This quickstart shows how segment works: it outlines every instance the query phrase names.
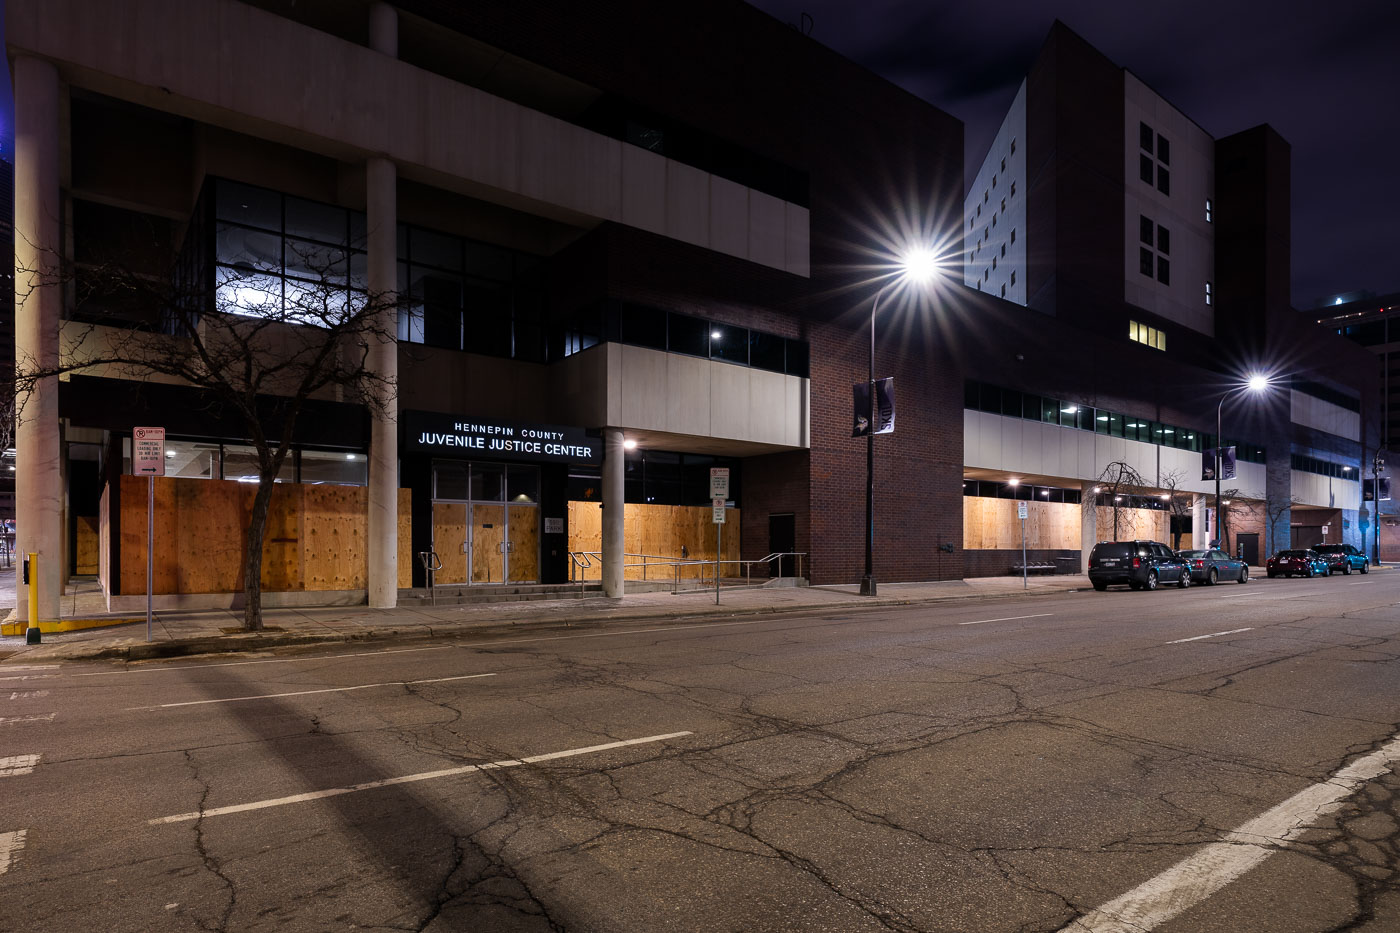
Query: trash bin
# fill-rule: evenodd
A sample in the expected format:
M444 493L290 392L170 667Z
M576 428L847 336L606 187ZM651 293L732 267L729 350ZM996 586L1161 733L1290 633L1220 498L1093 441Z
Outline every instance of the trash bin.
M1080 569L1080 557L1058 557L1055 559L1057 575L1070 575L1078 573Z

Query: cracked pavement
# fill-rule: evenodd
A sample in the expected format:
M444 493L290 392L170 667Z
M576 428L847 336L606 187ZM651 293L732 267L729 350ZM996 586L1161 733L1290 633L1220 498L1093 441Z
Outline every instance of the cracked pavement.
M1359 584L1329 578L1146 593L1109 592L687 624L473 637L386 652L287 651L242 657L143 663L83 662L28 673L47 694L8 701L4 715L57 713L52 720L0 725L3 755L42 755L33 774L0 778L0 833L25 829L25 849L0 878L0 930L808 931L1057 931L1388 741L1400 730L1400 573L1379 573ZM1400 930L1397 775L1391 767L1229 886L1155 927L1165 933ZM144 707L363 685L368 689L152 709ZM681 732L690 735L592 752L592 746ZM391 781L310 800L297 795ZM399 784L393 779L448 770L455 773ZM1172 641L1247 627L1200 641Z

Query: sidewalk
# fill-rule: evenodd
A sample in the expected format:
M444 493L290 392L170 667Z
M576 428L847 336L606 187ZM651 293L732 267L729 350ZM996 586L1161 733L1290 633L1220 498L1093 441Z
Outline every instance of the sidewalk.
M145 622L44 635L42 645L27 646L22 636L0 638L0 660L24 663L55 659L106 658L129 660L203 653L262 649L276 646L331 644L370 639L451 637L468 633L497 634L525 625L553 628L610 622L650 622L826 610L835 612L966 599L1024 595L1021 577L993 577L929 583L881 584L877 598L860 597L857 585L723 590L717 607L713 591L679 594L639 593L616 599L593 597L463 606L422 607L373 610L363 606L264 610L264 633L243 633L241 613L227 610L158 613L148 643ZM1031 594L1047 594L1089 587L1085 575L1030 577L1028 589ZM65 603L76 606L84 600L65 597Z

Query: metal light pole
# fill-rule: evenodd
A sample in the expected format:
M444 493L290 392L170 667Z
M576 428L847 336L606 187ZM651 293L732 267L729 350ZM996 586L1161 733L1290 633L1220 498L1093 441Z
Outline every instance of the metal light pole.
M905 281L921 284L927 282L936 273L938 260L932 252L924 249L914 249L905 254L899 262L899 272L877 291L870 313L870 338L868 376L870 404L867 438L867 453L865 565L859 592L865 596L877 596L877 588L873 568L874 512L874 437L878 407L875 388L875 349L876 335L875 326L876 316L881 300L888 289Z
M1214 474L1215 480L1215 546L1220 549L1225 549L1224 528L1221 493L1223 437L1222 416L1224 401L1237 392L1247 389L1256 393L1264 391L1270 384L1269 377L1262 375L1252 375L1245 385L1226 391L1221 397L1217 406L1217 430L1215 440Z
M1378 447L1373 457L1373 564L1379 568L1381 564L1379 557L1380 496L1379 472L1384 466L1384 461L1381 457L1381 451Z
M874 501L873 473L874 453L874 437L877 409L874 368L876 332L875 321L880 301L886 290L896 282L891 281L879 289L873 302L870 317L870 336L868 382L870 390L870 407L867 437L866 527L864 574L860 586L860 595L869 596L877 595L876 581L873 572L873 549L874 527L873 505Z

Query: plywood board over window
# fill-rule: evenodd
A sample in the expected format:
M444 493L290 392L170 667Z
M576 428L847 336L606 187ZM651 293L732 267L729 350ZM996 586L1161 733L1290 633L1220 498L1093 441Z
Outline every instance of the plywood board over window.
M624 550L628 555L625 579L670 580L675 572L671 566L653 567L653 563L663 563L682 559L682 547L690 560L713 561L715 557L716 532L711 506L694 507L633 503L624 506ZM593 553L592 566L586 569L587 580L601 579L601 568L597 554L601 553L601 506L594 502L571 501L568 506L569 551ZM740 556L741 509L728 509L723 534L723 560L736 562ZM688 567L681 570L683 579L711 574L711 568ZM727 575L742 575L742 565L730 564L722 572Z

